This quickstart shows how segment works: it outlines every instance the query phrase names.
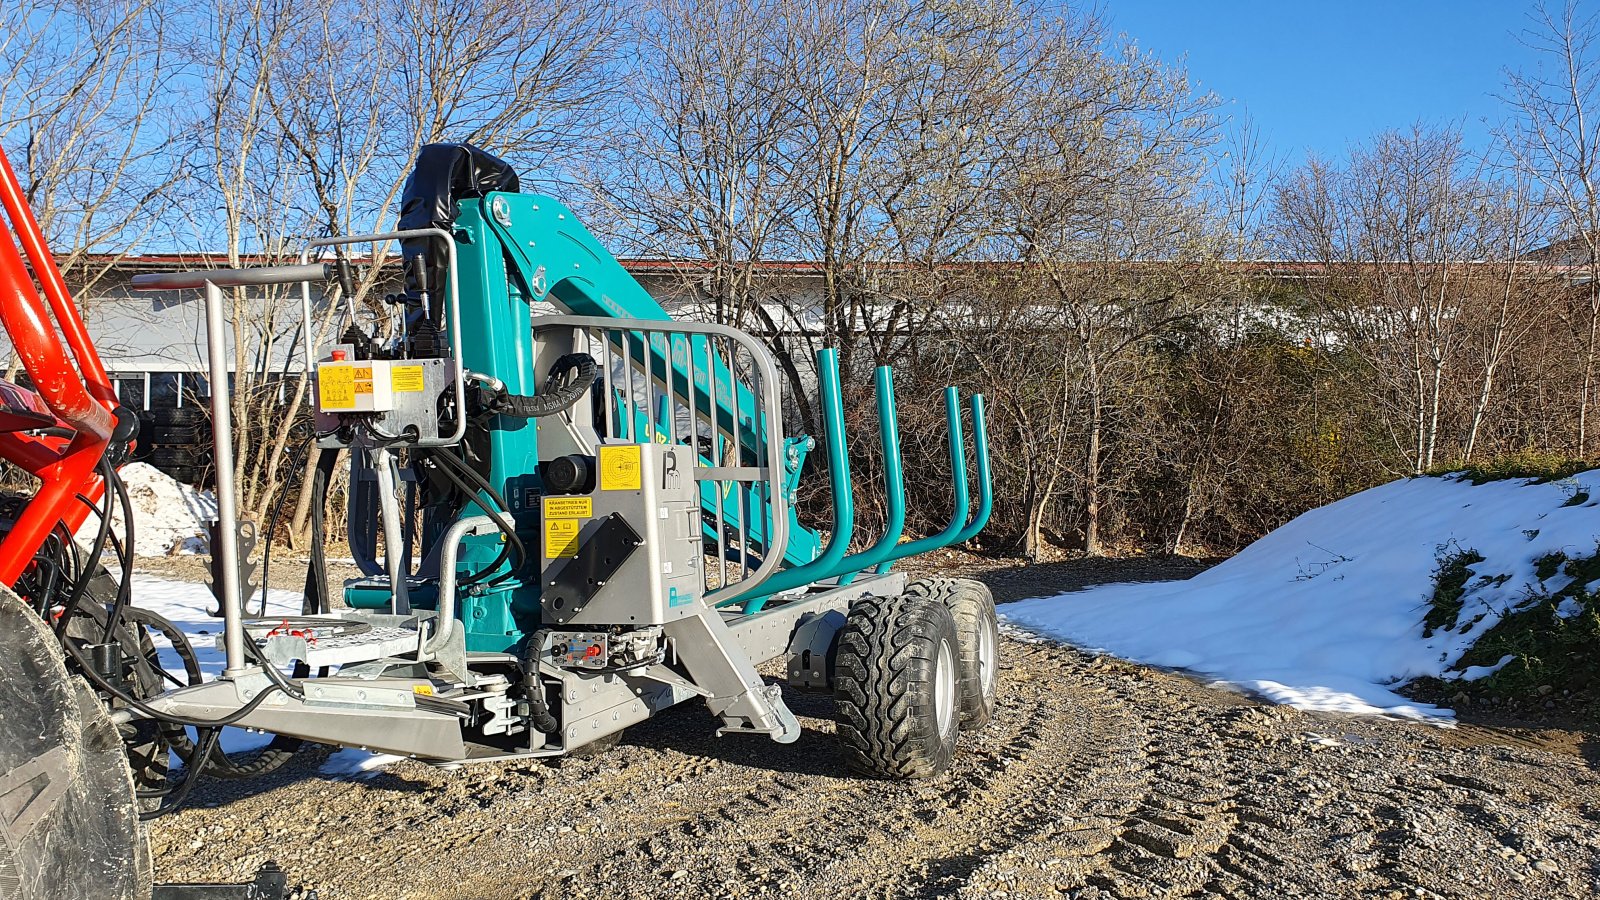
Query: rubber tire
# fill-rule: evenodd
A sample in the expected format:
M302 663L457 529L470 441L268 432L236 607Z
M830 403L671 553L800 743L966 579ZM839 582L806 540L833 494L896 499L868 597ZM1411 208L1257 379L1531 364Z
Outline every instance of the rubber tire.
M7 588L0 587L0 811L0 898L7 900L129 900L151 896L152 866L148 845L139 827L133 784L118 731L84 681L68 673L57 640L39 616Z
M195 467L199 462L200 454L196 449L189 447L157 446L152 450L149 460L152 465L159 469Z
M851 605L838 636L835 669L838 733L846 767L854 774L870 777L905 780L932 777L950 768L959 730L959 717L954 710L941 730L935 708L939 653L947 653L958 660L959 648L955 620L943 605L915 596L878 597L864 596Z
M924 578L907 582L905 594L926 598L942 604L951 612L956 624L960 656L958 664L961 731L981 730L991 720L995 704L999 649L1000 645L998 623L992 593L986 585L973 579L941 578ZM992 663L995 668L987 680L984 676L984 662L980 654L986 629L995 658Z
M172 426L152 425L147 428L142 428L138 439L153 445L176 445L187 446L199 443L201 438L201 428L197 425Z
M206 412L199 408L191 406L184 407L162 408L147 410L147 417L150 424L156 426L195 426L206 422Z
M193 486L199 485L203 472L196 466L170 466L157 469L178 483Z

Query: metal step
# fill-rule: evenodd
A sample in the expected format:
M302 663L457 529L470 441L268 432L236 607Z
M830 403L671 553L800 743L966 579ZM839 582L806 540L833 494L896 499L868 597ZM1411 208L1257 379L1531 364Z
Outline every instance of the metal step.
M311 668L334 667L416 653L423 639L419 618L384 615L350 615L343 616L300 616L277 619L261 619L246 623L246 631L270 662L284 667L297 659Z

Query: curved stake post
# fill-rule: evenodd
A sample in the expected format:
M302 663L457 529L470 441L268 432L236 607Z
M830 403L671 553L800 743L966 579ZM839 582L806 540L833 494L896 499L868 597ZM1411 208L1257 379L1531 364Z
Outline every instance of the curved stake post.
M955 387L947 387L945 392L947 417L950 431L949 445L953 483L953 508L949 524L940 533L897 546L877 568L879 575L888 572L894 561L956 544L969 539L985 526L992 509L992 487L983 395L974 395L971 399L975 448L979 481L979 506L976 514L969 522L967 518L969 500L964 437L961 420L958 392Z
M870 549L845 557L831 574L839 577L839 585L849 585L859 573L888 559L901 538L906 520L905 490L892 371L889 366L879 366L875 373L875 389L883 455L887 518L883 536Z
M826 549L811 562L777 572L755 587L761 592L758 596L749 596L749 592L742 592L718 603L718 608L744 602L746 614L759 612L772 594L802 586L828 577L846 555L854 530L854 514L852 488L844 435L844 422L837 350L826 347L818 352L817 359L827 452L834 509L833 530Z

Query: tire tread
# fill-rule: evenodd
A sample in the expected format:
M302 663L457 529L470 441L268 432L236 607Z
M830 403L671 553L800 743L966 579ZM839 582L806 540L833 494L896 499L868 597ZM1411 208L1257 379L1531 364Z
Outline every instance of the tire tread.
M865 597L853 603L839 636L835 667L835 693L838 710L838 731L846 765L853 772L874 777L908 779L933 776L950 766L955 739L933 733L932 682L935 676L939 641L948 639L955 648L953 619L944 607L919 597Z

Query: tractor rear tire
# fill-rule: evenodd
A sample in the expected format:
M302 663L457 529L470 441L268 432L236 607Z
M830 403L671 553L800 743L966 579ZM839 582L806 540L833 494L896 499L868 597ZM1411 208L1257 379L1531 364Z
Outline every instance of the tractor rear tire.
M964 732L982 729L991 720L995 704L1000 640L995 604L989 588L978 580L952 578L926 578L909 581L905 589L906 594L923 597L941 603L951 612L956 624L960 654L960 727Z
M0 898L7 900L127 900L150 897L152 869L148 846L140 830L134 788L119 732L87 685L67 671L58 641L42 619L10 590L0 586Z
M835 694L838 710L838 732L847 768L856 775L905 780L932 777L946 770L952 762L959 730L958 699L959 646L955 620L944 605L916 596L879 597L863 596L851 606L838 637L835 668Z

